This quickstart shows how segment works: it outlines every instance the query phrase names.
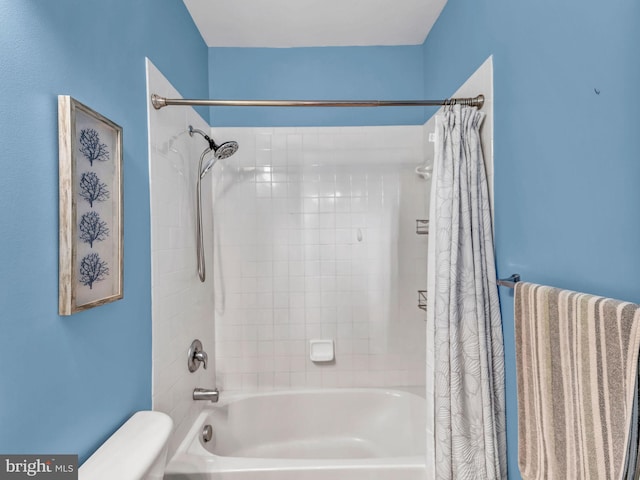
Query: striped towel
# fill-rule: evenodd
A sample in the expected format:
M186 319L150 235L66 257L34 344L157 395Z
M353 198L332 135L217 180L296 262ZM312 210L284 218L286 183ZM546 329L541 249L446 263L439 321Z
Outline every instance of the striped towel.
M632 425L637 425L637 410L634 406L640 342L640 305L522 282L515 285L516 364L517 370L519 445L519 467L524 480L597 480L634 478L636 469L637 434L632 433ZM636 444L630 444L634 437Z

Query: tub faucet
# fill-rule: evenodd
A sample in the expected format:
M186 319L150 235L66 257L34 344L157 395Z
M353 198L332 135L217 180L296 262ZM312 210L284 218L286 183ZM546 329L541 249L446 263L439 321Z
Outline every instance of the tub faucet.
M218 402L219 398L219 391L217 388L213 389L195 388L193 392L193 400L208 400L212 402Z

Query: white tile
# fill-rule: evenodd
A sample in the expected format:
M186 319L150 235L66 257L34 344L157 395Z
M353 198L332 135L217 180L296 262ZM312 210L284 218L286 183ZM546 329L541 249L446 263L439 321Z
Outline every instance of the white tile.
M320 260L324 262L331 262L335 260L337 255L336 250L337 252L336 246L331 244L324 244L319 247L320 256Z
M304 308L305 306L305 295L301 293L291 293L289 297L289 304L290 308L294 309L297 308Z
M259 198L271 197L271 190L272 188L271 183L256 183L255 186L256 192L256 196Z
M306 370L308 359L305 355L291 355L288 357L289 361L289 369L292 373L295 372L305 372Z
M314 338L321 338L322 336L322 325L320 324L307 324L305 333L307 338L311 339Z
M305 274L305 263L301 261L289 261L288 264L289 277L300 276L304 276Z
M257 133L255 137L255 146L256 150L271 150L271 145L272 133L268 132L262 133Z
M305 229L303 232L303 244L308 245L316 245L320 244L320 229Z
M285 324L278 324L273 326L273 338L276 340L288 340L290 337L290 326ZM274 354L279 354L276 351L278 346L282 342L276 342L274 349Z
M274 324L288 324L289 322L288 296L287 294L285 303L287 308L275 308L273 312L274 318Z
M340 213L347 213L351 212L351 197L338 197L338 195L335 199L335 212Z
M247 391L254 391L258 389L258 373L246 373L241 376L242 386L242 390Z
M258 375L258 389L262 391L268 391L273 390L274 386L274 372L259 372Z
M288 332L288 338L294 340L300 340L305 338L305 324L291 324L287 326Z
M323 304L323 299L322 295L319 291L316 290L312 291L305 291L305 298L304 305L307 309L311 308L315 308L320 309Z
M321 308L317 307L310 307L305 309L305 321L306 325L315 324L321 323L322 316L321 315Z
M265 149L260 149L255 151L255 164L257 168L257 171L264 171L262 167L271 167L272 163L272 154L271 150ZM256 181L270 181L270 171L266 171L264 175L260 175L260 179L256 174Z
M309 213L305 213L303 216L303 227L306 229L316 229L320 228L320 220L321 216L316 212Z
M306 379L306 373L303 371L299 372L294 372L290 373L290 384L292 388L300 388L305 387L307 386Z
M337 324L322 324L321 327L321 338L329 338L334 339L337 335Z
M290 352L292 356L302 356L306 355L306 348L307 342L304 340L293 340L289 342L289 344Z
M225 277L224 314L216 314L216 346L223 381L243 390L365 385L408 382L411 369L424 373L425 355L412 356L425 327L420 317L421 330L411 329L413 319L404 318L413 311L408 305L390 308L389 282L396 282L399 293L396 302L402 304L414 301L401 292L414 292L421 279L416 263L425 264L426 246L401 235L404 223L411 229L417 214L412 207L427 198L426 194L412 190L424 185L413 178L413 167L400 163L423 148L422 126L406 132L409 127L326 128L229 129L229 133L249 146L241 167L227 168L223 180L232 187L216 202L216 222L223 268L215 270ZM307 357L307 345L310 334L335 337L338 362L329 368L315 366ZM373 371L368 355L388 355L387 338L396 338L404 347L387 358L383 376ZM179 237L186 228L173 227L175 238L162 244L164 249L183 243L185 266L193 263L193 242ZM420 145L403 149L396 167L390 165L386 148L401 146L412 138ZM162 280L164 289L178 286L182 280L179 273ZM169 256L158 268L168 273L178 268L174 258ZM402 143L372 145L381 138L395 138L403 139ZM391 324L379 323L387 315L398 319ZM397 274L392 278L391 262L395 262ZM188 208L184 208L184 220L190 222ZM393 260L390 251L400 252ZM185 205L194 194L189 191ZM380 366L379 356L372 364ZM163 188L173 188L170 181ZM382 161L377 167L371 162Z
M306 376L306 388L320 388L323 386L322 373L321 371L313 372L307 371Z
M319 261L307 261L305 262L304 263L304 270L306 275L319 275L322 273L321 270L321 262Z
M302 150L303 142L303 135L299 134L290 134L288 135L287 136L287 149L290 151L297 151Z
M338 199L331 197L324 197L319 199L319 212L324 213L332 213L336 211L336 204Z
M321 281L320 277L314 276L308 276L304 278L305 287L305 291L310 292L317 292L320 290L321 286Z
M290 388L291 384L290 372L276 372L274 375L273 384L275 389L283 389Z
M303 209L305 213L318 213L319 209L320 199L316 197L310 197L308 198L304 198L303 201Z
M319 231L319 243L322 245L334 245L336 242L336 231L333 229L325 229Z
M272 182L271 187L271 194L273 198L284 198L288 196L288 191L287 184L282 182Z
M273 261L273 271L272 271L274 278L274 282L273 287L275 290L275 278L282 278L287 277L289 272L288 268L289 266L287 261Z

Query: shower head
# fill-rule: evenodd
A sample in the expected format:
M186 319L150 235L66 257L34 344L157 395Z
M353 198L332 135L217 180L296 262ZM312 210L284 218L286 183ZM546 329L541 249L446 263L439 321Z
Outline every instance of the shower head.
M203 168L202 166L204 157L212 150L208 147L203 153L201 157L200 166L201 164L201 169L199 173L200 178L202 179L210 169L214 166L218 159L215 155L210 158L204 166Z
M214 140L207 135L203 131L193 128L190 124L189 129L189 134L191 137L195 133L197 133L204 137L209 144L209 148L205 152L203 156L212 151L215 152L213 156L201 170L200 174L200 178L203 178L206 174L215 164L217 160L222 160L227 158L234 154L238 149L238 143L234 141L225 142L220 145L217 145Z
M208 147L201 153L198 169L198 175L196 187L197 193L196 227L197 249L197 257L198 275L201 282L205 281L206 276L205 253L204 254L202 223L202 201L201 188L202 180L207 173L215 164L219 160L228 158L238 150L238 143L234 141L225 142L220 145L218 145L207 135L202 131L189 125L188 130L190 137L195 133L201 134L208 143ZM214 153L205 164L203 159L212 152Z
M234 141L225 142L218 146L214 144L214 155L216 159L225 159L229 157L235 153L238 149L238 143Z

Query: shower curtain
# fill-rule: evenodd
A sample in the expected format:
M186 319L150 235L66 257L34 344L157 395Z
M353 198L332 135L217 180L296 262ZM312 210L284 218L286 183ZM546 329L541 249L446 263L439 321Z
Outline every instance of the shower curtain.
M449 106L436 117L435 161L430 206L430 223L428 301L429 343L432 347L433 377L427 380L433 391L433 403L429 402L434 416L432 436L427 442L433 446L435 479L472 479L485 480L506 479L506 456L503 341L494 259L490 203L479 130L485 115L473 107Z

